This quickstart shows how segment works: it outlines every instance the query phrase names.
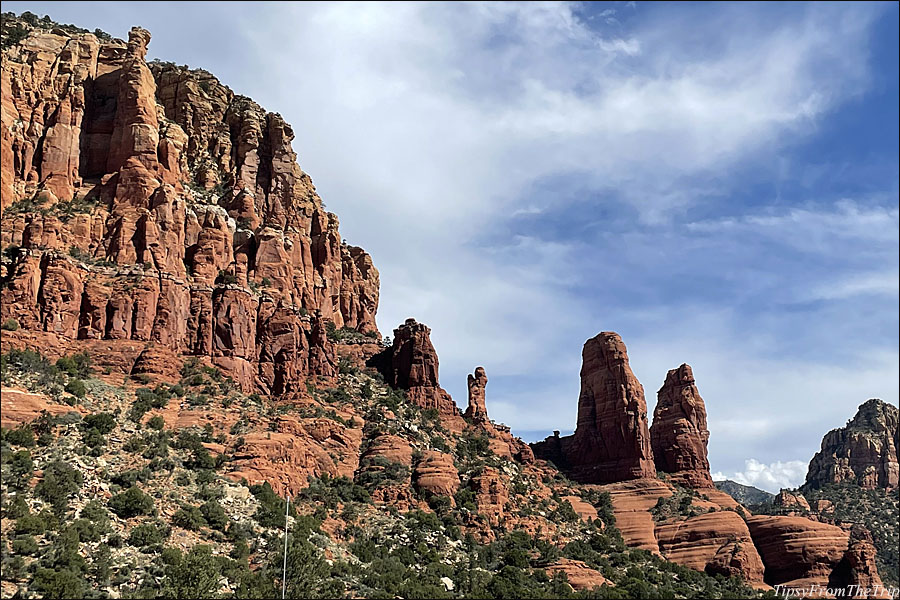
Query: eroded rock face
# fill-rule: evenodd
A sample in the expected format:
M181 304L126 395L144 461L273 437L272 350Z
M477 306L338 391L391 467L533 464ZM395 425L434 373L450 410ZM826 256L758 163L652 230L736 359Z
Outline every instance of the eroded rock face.
M507 483L499 471L493 468L486 467L470 481L469 486L475 494L475 501L478 508L478 512L487 517L489 523L493 526L499 525L505 514L507 504L509 500L509 492Z
M568 581L572 588L577 591L584 590L590 590L596 587L611 586L615 585L608 580L598 571L589 567L585 562L576 560L563 558L557 560L546 568L547 573L552 576L558 572L565 573Z
M830 431L823 439L821 449L811 460L805 485L815 488L834 483L853 482L867 489L882 488L896 488L900 479L900 465L898 461L898 449L900 445L900 419L897 407L876 399L871 399L860 406L856 415L845 427Z
M843 558L849 543L849 533L836 526L812 521L802 517L776 516L750 516L746 521L753 539L765 566L765 582L770 585L781 585L791 588L800 588L816 585L824 587L846 585L848 581L836 581L833 576Z
M154 342L175 353L210 357L247 390L281 393L302 387L305 376L336 374L336 355L324 332L325 323L374 333L380 278L367 252L342 242L336 215L326 212L309 176L297 165L291 126L247 98L238 96L207 72L146 61L150 32L134 27L127 42L98 40L94 35L34 30L20 43L4 51L0 121L2 152L2 244L21 248L3 259L2 319L15 318L21 327L49 332L64 340L133 340Z
M764 567L744 520L734 511L716 511L687 519L657 525L656 530L660 553L667 559L678 564L711 574L721 574L727 577L740 576L752 585L761 585L764 581Z
M883 592L873 597L889 598L888 592L882 588L883 583L878 572L875 561L876 551L871 534L865 527L855 525L851 528L849 545L845 554L844 561L849 570L847 577L847 586L855 586L858 592L857 597L865 597L867 590Z
M406 390L408 400L426 409L435 409L443 416L458 416L459 410L451 397L439 384L439 363L437 354L430 340L430 328L411 318L394 330L393 345L391 351L390 382L393 387Z
M278 494L295 493L308 486L308 477L318 477L325 474L335 477L344 476L352 478L358 467L359 448L362 437L362 429L348 427L328 418L300 419L285 414L277 419L274 426L275 431L259 431L246 434L244 444L234 455L232 470L226 475L237 482L244 478L251 484L269 482Z
M428 451L415 467L413 477L415 485L420 491L433 495L446 496L453 500L453 495L459 490L460 484L459 474L455 466L451 455L437 451Z
M585 343L582 354L581 391L579 398L577 427L573 436L561 437L555 436L532 446L537 457L552 461L561 468L574 480L587 483L607 483L656 476L647 421L647 411L643 388L630 369L626 348L618 334L611 332L603 332Z
M486 373L483 367L476 367L474 374L469 374L467 379L468 395L468 406L464 414L466 420L473 423L481 423L489 421L486 407L485 394L485 390L488 380Z
M773 500L773 505L788 508L795 508L796 510L810 512L810 505L806 498L801 493L793 493L788 490L781 490L775 497Z
M668 372L665 382L658 393L658 399L650 432L653 454L657 470L672 474L675 481L694 488L713 488L707 456L707 446L709 438L705 406L696 386L691 367L685 363Z

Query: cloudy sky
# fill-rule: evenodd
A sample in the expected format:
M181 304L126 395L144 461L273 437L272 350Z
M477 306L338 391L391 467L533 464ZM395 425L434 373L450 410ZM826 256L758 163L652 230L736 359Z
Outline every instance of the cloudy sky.
M461 405L465 403L465 375L480 364L488 370L488 411L528 440L574 428L582 344L601 330L621 333L652 410L667 369L691 363L709 414L712 471L771 491L800 484L825 431L844 424L870 396L898 402L898 4L538 4L220 4L4 2L4 10L30 11L125 38L131 24L151 29L150 56L207 69L236 91L285 116L296 132L294 147L330 209L340 215L343 236L370 251L382 275L381 330L387 334L408 315L430 325L441 362L441 382Z

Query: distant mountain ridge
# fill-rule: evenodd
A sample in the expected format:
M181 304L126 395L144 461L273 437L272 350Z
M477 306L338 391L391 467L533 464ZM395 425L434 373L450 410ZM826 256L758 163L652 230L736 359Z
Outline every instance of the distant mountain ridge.
M728 494L740 503L746 505L751 505L767 503L772 501L775 495L768 492L752 486L746 485L730 480L714 481L716 488Z

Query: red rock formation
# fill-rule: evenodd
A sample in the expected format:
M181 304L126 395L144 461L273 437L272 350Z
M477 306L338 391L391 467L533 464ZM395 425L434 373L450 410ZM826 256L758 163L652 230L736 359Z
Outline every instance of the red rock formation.
M468 406L464 414L465 419L472 423L481 423L489 421L486 407L485 396L485 390L488 380L485 371L483 367L476 367L474 374L469 374L467 379L468 393Z
M629 367L626 347L617 333L603 332L584 344L577 426L574 436L562 437L554 436L532 446L537 457L552 461L574 480L589 483L605 483L656 476L647 423L647 412L643 388Z
M613 507L613 512L616 519L616 526L621 532L625 542L628 546L660 553L655 533L655 523L650 511L657 503L660 498L667 498L673 495L672 487L658 479L640 479L601 486L597 488L609 493Z
M765 566L765 582L770 585L797 589L812 586L837 587L849 584L838 568L848 548L849 534L840 528L832 525L812 521L802 517L778 516L750 516L746 521L753 539Z
M416 486L420 491L433 495L448 496L452 502L454 494L458 491L460 485L459 474L450 455L437 451L428 451L415 467L413 479Z
M145 60L150 34L134 27L127 41L99 41L94 35L36 31L3 53L0 122L2 153L2 245L22 248L14 257L4 257L1 319L15 318L22 328L52 332L64 344L74 340L149 340L177 354L207 355L245 388L277 393L303 388L305 376L336 374L336 353L324 333L325 322L362 331L376 331L379 277L368 253L342 243L336 216L325 211L308 175L301 170L291 147L293 132L281 117L234 93L208 73Z
M655 532L660 552L666 559L684 566L712 574L721 574L727 577L741 576L751 585L760 586L764 584L764 567L744 520L734 511L716 511L687 519L657 525Z
M85 409L77 406L71 406L54 402L42 394L36 394L13 388L9 388L4 386L0 395L2 399L2 411L0 411L0 423L4 429L14 429L21 425L36 420L44 411L53 416L62 415L71 412L86 414Z
M900 482L900 464L897 459L900 446L900 412L895 406L876 399L871 399L860 406L857 413L846 427L832 430L823 438L821 450L811 459L805 485L815 488L832 483L853 482L867 489L897 487Z
M557 560L546 568L547 573L552 576L560 571L565 574L569 583L575 591L586 590L590 590L596 587L609 586L614 586L614 584L608 580L598 571L589 567L585 562L576 560L563 558Z
M362 437L362 429L345 426L333 420L325 418L299 419L286 415L276 419L276 431L257 431L244 435L244 445L235 453L231 471L226 475L237 482L245 478L251 485L268 481L278 494L288 493L294 494L308 485L308 478L324 475L353 477L358 465L359 448Z
M802 494L798 493L794 494L788 490L781 490L775 497L772 503L776 506L788 508L794 508L798 510L809 512L810 510L810 505L806 498Z
M562 499L569 502L573 509L579 516L580 519L584 521L590 521L598 518L598 513L595 507L578 496L563 496Z
M499 526L505 514L506 506L509 500L509 492L507 484L500 472L487 466L470 480L469 486L475 494L475 501L479 513L486 516L491 526Z
M693 488L714 488L710 473L707 455L708 432L705 405L696 386L691 367L683 363L679 368L670 370L663 385L658 392L658 399L650 432L653 454L657 470L672 474L674 481Z
M883 598L890 598L888 591L882 587L883 583L879 575L875 561L876 551L871 534L865 527L855 525L851 528L849 545L845 555L844 560L848 568L846 584L850 590L856 592L856 597Z
M393 387L405 390L409 401L423 408L438 410L439 414L452 417L459 415L459 410L449 394L440 386L438 377L439 365L437 354L430 340L430 328L411 318L395 330L391 352L390 382Z

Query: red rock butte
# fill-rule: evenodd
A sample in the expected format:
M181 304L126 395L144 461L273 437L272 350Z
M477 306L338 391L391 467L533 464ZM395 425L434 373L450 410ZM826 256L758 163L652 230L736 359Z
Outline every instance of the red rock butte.
M691 367L685 363L668 372L665 382L658 392L658 398L650 431L651 443L657 470L671 474L675 480L693 488L713 488L707 453L709 434L705 406L696 385Z
M631 370L625 345L617 333L603 332L585 343L582 354L581 391L579 396L577 426L574 435L563 437L554 436L532 445L536 456L553 462L574 480L587 483L608 483L656 476L647 421L647 411L643 388Z

